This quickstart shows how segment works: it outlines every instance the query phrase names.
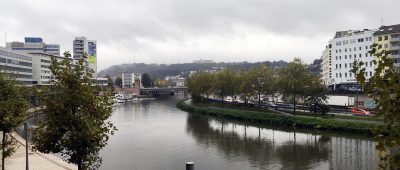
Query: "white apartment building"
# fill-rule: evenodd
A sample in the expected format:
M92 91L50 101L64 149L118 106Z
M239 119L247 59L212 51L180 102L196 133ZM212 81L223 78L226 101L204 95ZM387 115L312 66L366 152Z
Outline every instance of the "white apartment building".
M350 87L358 84L357 83L355 76L351 71L354 61L360 61L364 62L364 66L362 66L366 68L366 79L370 78L374 73L374 65L373 63L374 57L369 54L373 43L374 43L373 30L363 29L365 30L358 30L342 31L336 32L336 35L329 42L328 48L324 50L322 58L322 79L326 84L328 86L333 86L335 89L338 85L341 86L346 86Z
M327 85L331 84L332 76L332 70L331 63L332 65L331 54L331 50L332 46L330 43L329 46L328 44L322 54L321 59L322 60L321 65L321 80L323 83L323 84Z
M130 73L122 73L122 87L133 87L135 82L135 79L137 79L141 80L141 76L140 74Z
M82 59L84 54L86 53L87 54L87 58L85 58L85 60L87 64L90 69L93 69L94 73L94 78L97 74L97 42L93 40L87 40L87 38L85 37L76 37L73 41L73 58L76 59Z

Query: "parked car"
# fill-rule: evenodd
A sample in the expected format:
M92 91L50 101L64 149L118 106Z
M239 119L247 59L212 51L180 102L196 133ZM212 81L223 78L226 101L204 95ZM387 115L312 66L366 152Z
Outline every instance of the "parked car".
M352 112L353 115L370 115L370 112L363 109L356 108L352 108L351 112Z

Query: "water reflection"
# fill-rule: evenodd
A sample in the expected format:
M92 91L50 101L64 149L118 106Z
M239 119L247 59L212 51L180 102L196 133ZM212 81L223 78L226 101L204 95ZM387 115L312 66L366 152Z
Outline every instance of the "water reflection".
M196 114L189 114L187 118L187 124L186 129L196 140L201 145L206 148L215 147L227 160L247 160L252 167L257 167L261 169L363 169L373 169L374 163L375 145L371 140L363 138L351 138L348 136L329 136L322 134L295 132L287 132L273 129L261 128L235 123Z

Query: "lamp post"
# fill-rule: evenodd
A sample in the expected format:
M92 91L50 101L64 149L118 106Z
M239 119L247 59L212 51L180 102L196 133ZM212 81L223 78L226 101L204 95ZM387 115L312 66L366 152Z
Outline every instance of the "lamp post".
M29 166L28 153L28 147L29 149L28 140L28 126L29 126L28 122L26 122L24 123L25 139L26 143L24 144L26 144L25 149L26 147L26 170L29 170Z

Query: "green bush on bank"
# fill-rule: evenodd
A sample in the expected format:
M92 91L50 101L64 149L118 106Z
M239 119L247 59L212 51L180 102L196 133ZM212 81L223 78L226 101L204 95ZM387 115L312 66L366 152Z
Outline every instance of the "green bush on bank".
M201 107L188 104L181 100L177 105L177 107L185 111L203 114L220 117L231 119L244 120L244 121L255 122L269 125L288 126L298 127L319 129L324 130L330 130L348 132L359 133L372 134L372 130L378 125L360 122L351 122L341 121L316 117L294 116L286 116L278 114L263 112L250 111L238 110L231 110L227 109L213 108Z

